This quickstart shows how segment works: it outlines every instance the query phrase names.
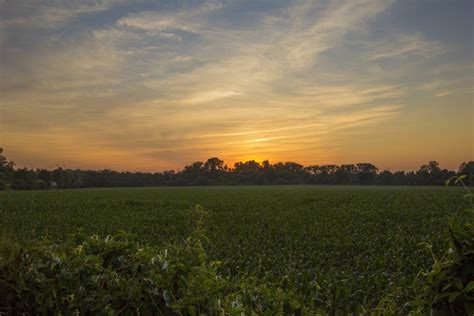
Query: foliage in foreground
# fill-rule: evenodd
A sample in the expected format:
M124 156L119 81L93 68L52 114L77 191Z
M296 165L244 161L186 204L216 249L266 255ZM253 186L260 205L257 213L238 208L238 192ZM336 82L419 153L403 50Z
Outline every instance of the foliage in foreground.
M222 274L220 270L221 262L208 259L205 249L207 238L203 225L206 213L199 205L193 214L198 217L196 228L183 244L171 244L158 248L140 244L133 235L123 232L103 237L96 235L87 237L82 234L72 235L65 243L57 244L44 240L21 249L10 244L2 245L0 262L0 311L8 313L72 313L96 312L147 314L152 314L214 315L291 314L338 313L334 310L320 307L316 300L307 300L291 286L285 286L285 282L269 283L255 277L246 275L232 278ZM420 290L420 295L412 302L398 302L383 299L375 309L358 308L359 313L376 313L397 312L423 314L429 311L472 315L474 294L474 247L472 226L469 222L465 227L450 225L451 245L446 257L435 261L432 271L413 285ZM309 291L325 291L317 283L307 284Z
M440 312L444 312L448 314L460 315L464 314L469 315L474 315L474 227L472 223L468 223L463 226L456 222L450 223L450 246L444 258L435 260L432 271L428 275L424 287L425 294L420 302L427 308Z
M439 259L432 253L434 260L433 268L428 274L425 282L423 286L423 294L418 301L424 308L448 314L459 315L463 314L470 315L474 315L474 213L473 201L474 195L463 182L464 176L452 177L446 181L446 186L452 182L461 184L468 193L464 196L470 200L471 208L467 210L469 219L466 223L462 223L456 218L451 220L449 226L449 249L443 258Z
M0 273L0 312L27 313L108 312L130 312L144 314L168 314L172 313L198 315L203 313L211 315L225 314L256 313L300 313L305 311L295 295L275 285L259 284L255 278L247 277L232 280L219 274L218 269L221 262L208 260L203 244L207 241L200 217L196 229L184 244L170 244L161 249L154 248L138 243L133 235L121 232L113 236L100 237L96 235L88 238L79 234L72 236L65 244L55 244L45 240L32 245L27 249L2 249ZM198 212L205 213L199 207Z

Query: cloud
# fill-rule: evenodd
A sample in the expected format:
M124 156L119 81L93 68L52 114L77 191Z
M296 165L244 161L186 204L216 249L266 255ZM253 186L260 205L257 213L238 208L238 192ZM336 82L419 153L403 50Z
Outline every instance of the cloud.
M146 31L157 32L155 31L178 30L192 32L197 32L201 27L200 19L204 15L217 10L223 7L223 4L216 2L207 2L192 8L187 8L179 10L176 12L153 12L147 11L129 15L118 20L117 23L119 26Z
M398 58L412 56L424 58L431 58L447 52L447 50L437 41L430 41L425 39L421 33L407 35L407 34L398 35L391 39L384 42L383 47L370 58L373 60L378 60L392 58Z
M443 79L439 79L427 81L421 84L419 88L423 92L432 94L436 97L444 97L449 95L463 93L467 93L472 92L472 80L463 80L461 77L460 79L450 80Z
M337 1L324 2L297 1L259 11L247 16L249 23L235 16L240 3L210 2L175 4L170 8L142 4L139 11L131 10L110 13L117 2L60 3L57 7L40 6L35 14L30 4L11 9L2 27L8 33L0 62L4 73L0 85L3 97L2 126L5 139L22 140L22 146L7 143L14 148L21 147L25 154L39 156L45 161L54 160L53 152L58 152L75 164L85 158L92 166L93 160L102 158L103 165L116 161L112 167L123 169L132 168L163 169L183 165L191 159L203 159L210 155L232 160L256 154L275 159L287 159L290 152L332 158L344 144L332 144L337 136L348 131L365 130L397 118L408 109L406 97L411 91L404 79L419 72L413 65L396 64L394 71L387 71L385 62L409 57L434 59L446 51L441 42L427 40L421 32L409 35L397 31L387 35L388 40L372 36L370 26L380 14L391 7L392 1L365 0ZM24 36L37 34L23 29L34 24L48 30L27 44L14 38L15 29ZM136 163L126 165L120 155L134 153ZM90 14L87 26L73 19L84 14ZM426 83L423 91L434 91L439 87L434 83ZM435 91L439 97L448 90ZM90 158L84 151L95 152ZM354 45L352 38L358 38L358 45Z
M209 102L229 97L236 96L240 95L240 93L235 91L229 90L216 90L212 91L209 91L197 93L193 95L188 99L185 99L181 101L185 103L190 103L192 104Z
M108 10L112 5L122 2L115 0L109 1L104 0L100 1L57 1L51 2L23 1L19 2L13 1L4 2L1 6L2 12L2 21L0 21L0 28L28 27L51 28L59 27L64 24L69 20L82 14L93 13ZM9 16L11 14L14 16Z
M143 12L118 19L115 25L82 34L56 48L53 54L48 47L33 56L26 85L37 82L27 89L28 93L10 93L10 103L25 107L25 114L31 101L44 110L42 115L62 115L57 120L66 124L62 128L65 134L77 135L82 133L81 139L95 139L96 147L111 150L124 146L130 147L136 152L145 151L151 146L178 153L190 150L201 152L224 151L240 147L243 151L254 149L247 146L259 138L259 145L265 147L269 141L275 142L323 133L333 122L342 126L348 122L340 122L338 116L325 116L326 123L314 123L316 115L323 121L321 109L362 104L387 97L388 88L381 94L376 91L362 93L352 84L326 85L314 80L295 87L290 95L273 87L280 85L293 76L295 71L314 65L319 54L337 44L351 28L363 25L389 3L362 1L356 5L351 2L325 7L321 18L313 21L313 14L318 6L306 5L293 5L276 18L263 14L260 29L224 29L211 24L203 17L223 7L219 4L205 5L168 12ZM120 89L130 90L129 84L155 98L134 103L125 103L122 107L110 106L120 95ZM171 46L166 40L180 38L176 31L194 32L200 37L199 45L189 47L185 42ZM228 131L233 136L215 137L210 141L200 136L206 130ZM24 116L17 116L18 111L8 111L9 122L28 124ZM144 140L124 143L122 134L132 138ZM194 63L191 68L177 69L190 61ZM299 130L287 128L288 124L293 125L298 120ZM83 118L77 121L70 111L76 111ZM192 55L183 55L187 48L192 48ZM270 109L255 114L257 107ZM339 19L345 21L336 25L330 24ZM186 105L200 105L193 109ZM90 117L90 111L94 111L94 118ZM55 99L57 105L49 105ZM86 99L92 105L84 105ZM293 109L288 113L290 103Z

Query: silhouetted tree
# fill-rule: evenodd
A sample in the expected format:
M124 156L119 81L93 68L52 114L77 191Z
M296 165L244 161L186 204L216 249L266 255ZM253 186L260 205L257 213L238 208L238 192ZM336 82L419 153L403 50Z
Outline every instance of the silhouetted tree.
M466 177L464 180L465 184L469 186L473 186L474 184L474 161L470 161L468 162L463 162L459 167L458 174L461 175L466 175Z
M11 186L13 176L14 168L14 163L10 161L8 161L6 157L3 154L3 148L0 147L0 190L3 190Z
M203 168L204 163L202 162L195 162L190 165L184 167L183 171L181 171L180 182L183 185L203 185L207 184Z
M134 172L119 172L107 169L99 170L90 170L68 169L59 166L53 170L39 169L34 170L26 168L14 169L14 162L9 162L3 154L3 150L0 147L0 190L9 187L16 189L39 189L58 188L152 186L220 185L258 185L267 184L271 185L292 184L361 184L368 185L372 184L383 185L444 185L445 180L457 173L440 167L438 162L433 161L421 166L418 171L412 172L397 171L393 173L387 170L379 172L375 165L368 163L333 165L311 165L306 167L295 162L279 162L272 165L267 159L260 164L253 160L235 163L234 168L230 169L217 157L210 158L205 162L195 162L184 167L182 171L176 172L172 170L154 173ZM463 174L467 175L464 181L467 185L472 185L474 181L474 161L461 163L457 174Z
M252 184L256 184L259 173L261 168L259 163L253 160L249 161L243 162L238 162L234 164L234 168L232 172L234 182L238 184L245 184L249 185Z
M380 185L390 185L394 184L394 180L395 180L394 174L388 170L384 170L376 176L375 183L375 184Z
M372 184L374 183L374 179L377 173L378 170L379 169L372 164L368 163L358 163L357 165L356 163L357 176L360 184L369 185L367 184Z
M406 180L405 173L404 171L398 171L394 173L393 174L393 184L396 185L404 185L406 184Z
M214 158L209 158L206 162L203 167L204 174L207 180L208 180L208 184L212 184L210 185L225 183L225 174L224 161L223 161L216 157L212 157Z

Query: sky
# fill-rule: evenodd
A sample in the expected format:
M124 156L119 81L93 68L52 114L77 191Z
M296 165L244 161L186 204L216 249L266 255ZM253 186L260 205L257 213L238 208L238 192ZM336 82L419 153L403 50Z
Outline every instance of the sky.
M56 167L149 171L176 170L190 163L218 156L229 165L242 160L295 161L305 165L371 162L381 169L414 170L431 160L439 160L441 167L456 169L462 161L474 160L474 23L474 0L412 0L250 1L140 1L56 1L0 0L0 144L6 156L20 167Z

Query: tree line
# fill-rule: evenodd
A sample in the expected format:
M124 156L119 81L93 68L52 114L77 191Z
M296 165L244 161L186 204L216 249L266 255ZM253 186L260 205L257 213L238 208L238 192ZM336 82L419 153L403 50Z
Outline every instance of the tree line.
M205 162L195 162L186 166L180 171L172 170L152 173L144 172L120 172L107 169L99 170L90 170L70 169L59 167L52 170L44 169L14 168L15 164L7 160L0 147L0 189L42 189L65 188L121 187L168 186L242 185L279 185L302 184L359 185L431 185L435 186L444 185L445 180L455 175L466 174L465 183L469 185L474 185L474 161L463 162L457 171L441 169L438 162L432 161L425 165L420 166L419 170L406 172L402 171L392 172L388 170L381 171L374 165L370 163L365 163L334 165L318 165L304 166L295 162L280 162L272 164L267 160L261 163L252 160L243 162L238 162L231 168L218 158L210 158Z

